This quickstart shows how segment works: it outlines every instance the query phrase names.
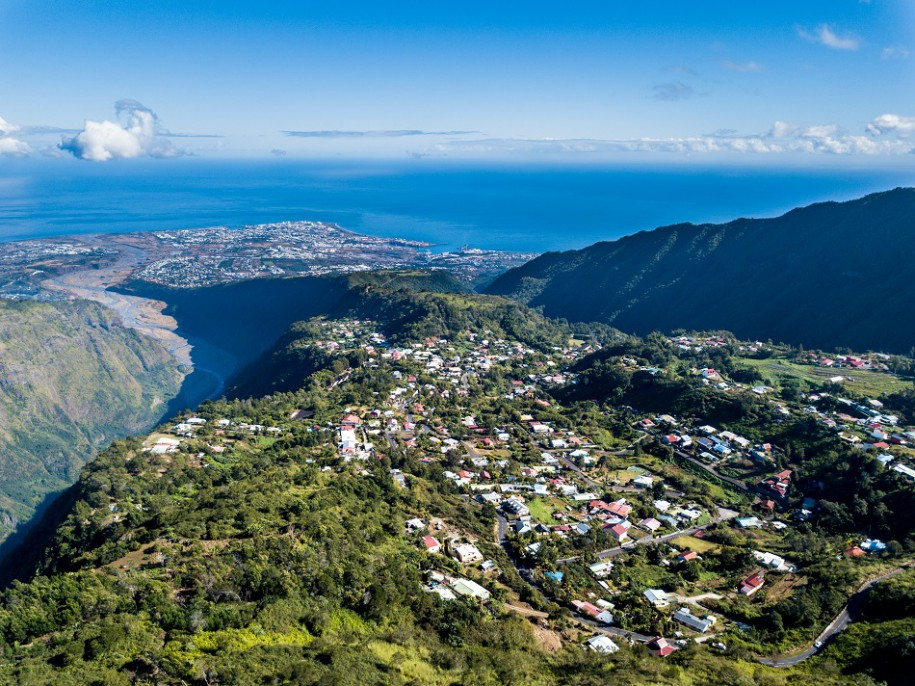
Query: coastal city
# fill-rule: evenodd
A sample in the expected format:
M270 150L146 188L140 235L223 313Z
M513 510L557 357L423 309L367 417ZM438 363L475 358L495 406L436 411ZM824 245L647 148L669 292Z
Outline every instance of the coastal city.
M528 262L535 254L502 252L465 247L456 250L438 251L431 243L358 234L324 222L298 221L233 228L221 227L123 234L93 234L0 243L0 298L51 298L56 292L47 288L46 282L84 272L113 271L112 285L141 281L177 289L196 288L260 278L296 276L315 276L382 269L423 269L446 270L471 285L485 282L507 269Z

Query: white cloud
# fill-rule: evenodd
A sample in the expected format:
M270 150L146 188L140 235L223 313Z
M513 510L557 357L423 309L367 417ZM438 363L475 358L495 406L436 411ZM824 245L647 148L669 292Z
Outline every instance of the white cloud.
M915 117L907 117L894 114L884 114L874 119L867 127L868 132L874 135L880 136L888 134L893 134L900 138L906 138L913 133L915 133Z
M19 130L19 126L7 122L4 118L0 117L0 155L11 156L27 156L31 151L30 145L21 140L16 138L11 135Z
M0 117L0 135L5 136L18 131L20 127L16 125L12 124L8 122L2 117Z
M170 141L162 139L159 135L168 133L159 126L158 117L154 112L135 100L119 100L115 106L119 121L100 121L86 120L83 130L71 137L62 139L59 147L80 159L92 161L106 161L114 159L129 159L144 156L163 158L180 156L182 154Z
M887 46L882 50L881 56L883 60L902 59L907 59L910 55L910 51L906 48L902 46Z
M763 70L762 65L755 61L749 61L745 63L736 63L729 60L725 60L720 63L724 68L732 71L744 73L749 72L758 72Z
M806 40L819 43L833 49L847 51L856 51L860 48L861 42L860 38L849 33L840 35L827 24L822 24L817 27L815 31L811 32L801 27L797 27L798 35Z
M739 135L730 130L722 130L709 135L677 137L649 137L613 140L605 139L488 139L468 141L455 141L439 144L432 150L439 154L557 154L570 153L599 155L626 152L670 153L687 155L720 153L769 154L894 155L915 154L915 141L906 139L915 131L915 117L903 117L896 115L881 115L868 125L863 133L847 133L834 123L802 126L776 120L768 132L760 134Z

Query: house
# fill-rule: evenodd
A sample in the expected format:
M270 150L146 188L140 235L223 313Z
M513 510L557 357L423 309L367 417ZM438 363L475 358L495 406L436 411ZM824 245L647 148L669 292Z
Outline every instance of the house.
M631 506L627 505L625 499L621 499L610 503L606 509L613 514L623 518L628 517L632 510Z
M649 475L641 475L632 480L632 484L637 487L646 488L651 488L653 484L653 477Z
M413 531L417 530L424 529L426 526L422 519L416 518L406 520L405 525L407 531Z
M915 481L915 470L901 463L897 463L891 468L895 471L901 474L908 479Z
M484 601L488 600L490 596L490 592L475 582L471 580L463 578L449 578L449 584L454 591L459 595L472 597Z
M423 545L424 545L427 552L434 553L439 553L441 550L441 545L439 541L432 536L428 535L422 538Z
M740 528L758 528L762 526L762 522L755 515L750 517L746 517L738 518L735 520L737 524Z
M608 560L591 564L589 565L589 569L594 576L598 578L606 577L612 570L613 566L613 562Z
M773 553L757 551L753 550L752 554L760 563L769 568L774 570L792 572L796 571L796 567L792 564L787 563L785 559Z
M508 498L502 505L502 509L508 513L520 518L529 516L530 512L529 508L519 500L515 498Z
M715 623L718 618L708 615L704 618L700 618L692 614L687 607L683 606L672 616L675 620L701 633L708 631Z
M674 652L678 651L678 647L672 644L662 637L656 637L649 641L646 645L650 652L655 655L661 657L666 657Z
M483 561L483 557L479 550L474 545L467 543L453 546L452 551L455 558L463 564L470 564Z
M678 562L683 563L687 563L695 560L702 559L696 551L687 550L679 554L678 558Z
M637 525L641 528L651 533L656 532L662 526L661 522L651 516L640 521Z
M597 621L608 625L613 623L613 615L606 609L600 608L586 601L579 601L577 600L572 602L573 607L580 613L591 617Z
M649 589L643 592L643 594L653 606L657 607L665 607L669 605L668 594L661 589Z
M616 524L609 527L608 532L615 540L621 544L628 539L628 529L621 524Z
M762 571L758 571L740 582L738 589L738 592L745 595L750 596L756 593L765 583L764 575Z
M606 636L602 635L598 635L586 640L585 645L590 649L600 653L607 654L615 652L619 650L619 647L610 639Z

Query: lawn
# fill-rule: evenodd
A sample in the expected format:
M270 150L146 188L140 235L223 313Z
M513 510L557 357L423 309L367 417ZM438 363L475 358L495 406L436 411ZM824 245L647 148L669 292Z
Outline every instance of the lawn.
M611 481L624 485L636 478L642 473L642 470L638 470L630 468L626 469L616 470L609 472L608 476Z
M671 544L682 550L692 550L700 554L719 548L717 544L691 536L681 536L672 540Z
M526 503L534 520L538 522L550 525L555 525L561 523L552 518L552 513L558 510L563 512L568 503L558 498L530 498Z

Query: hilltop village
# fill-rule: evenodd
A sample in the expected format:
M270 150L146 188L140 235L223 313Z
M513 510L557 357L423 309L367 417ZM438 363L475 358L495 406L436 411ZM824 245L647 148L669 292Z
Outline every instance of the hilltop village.
M913 543L869 518L842 520L840 483L823 480L805 463L794 434L802 426L819 440L838 440L856 453L867 471L905 491L915 490L914 425L878 400L904 388L885 356L828 356L721 336L673 336L652 341L658 357L639 350L640 345L569 338L562 345L531 345L485 330L391 342L379 322L365 319L317 319L295 347L332 362L311 381L346 402L345 406L297 407L268 423L218 413L211 406L148 438L145 449L163 457L185 454L202 470L240 458L250 444L272 445L305 431L322 451L313 459L326 476L349 472L372 479L381 462L398 490L434 488L458 498L475 518L472 523L432 501L400 522L400 536L422 554L423 588L445 603L462 597L527 618L541 626L543 635L606 654L630 644L662 659L688 647L754 658L766 664L796 664L819 653L845 626L832 621L845 602L871 583L903 572ZM629 386L686 383L696 395L688 413L639 411L624 394L618 404L567 401L594 386L596 371L629 381ZM708 365L710 357L727 360L731 373Z

